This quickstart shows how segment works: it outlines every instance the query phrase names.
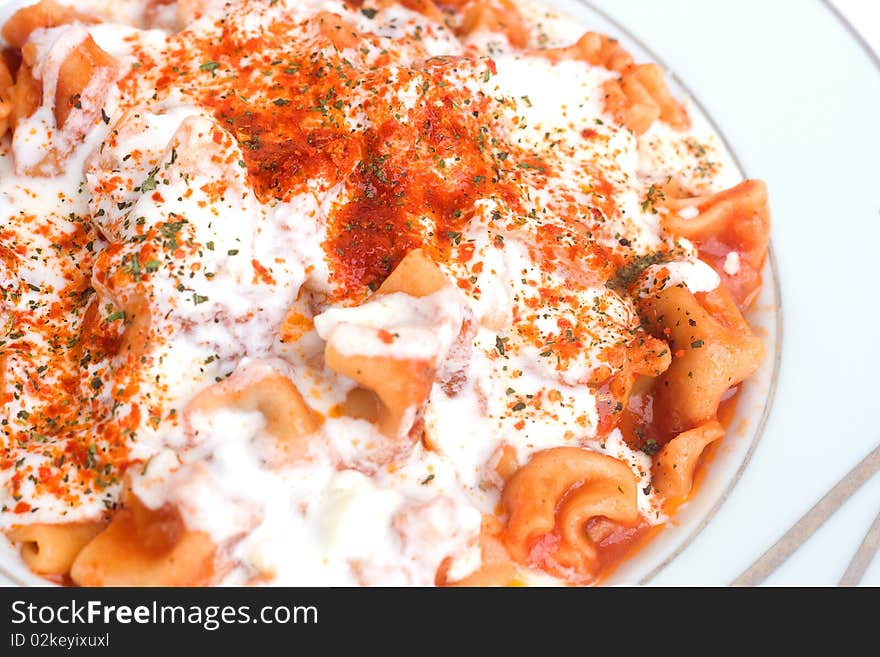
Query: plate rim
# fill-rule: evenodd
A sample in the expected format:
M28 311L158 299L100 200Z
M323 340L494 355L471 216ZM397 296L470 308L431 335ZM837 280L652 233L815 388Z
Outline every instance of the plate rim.
M858 44L872 62L880 74L880 52L874 50L865 38L846 17L840 9L829 0L820 0L820 4L824 6L845 29Z

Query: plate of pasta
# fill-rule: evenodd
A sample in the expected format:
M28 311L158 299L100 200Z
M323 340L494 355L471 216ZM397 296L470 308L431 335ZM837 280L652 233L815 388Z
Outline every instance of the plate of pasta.
M2 265L0 568L13 582L91 586L294 585L450 586L579 585L649 582L711 518L749 461L771 406L779 353L779 282L769 252L772 187L745 175L723 138L688 90L615 24L585 3L542 0L142 0L70 3L41 0L4 6L0 68L0 261Z

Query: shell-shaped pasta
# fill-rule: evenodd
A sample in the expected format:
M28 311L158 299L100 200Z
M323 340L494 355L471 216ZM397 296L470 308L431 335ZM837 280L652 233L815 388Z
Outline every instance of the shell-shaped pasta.
M762 268L766 257L770 231L770 213L767 187L763 181L751 179L716 194L687 198L676 198L673 193L667 192L662 203L668 210L662 220L662 227L673 235L691 240L700 248L701 256L709 261L719 274L741 308L748 307L760 289ZM725 266L726 257L732 252L736 252L738 261L737 270L731 274ZM699 212L695 218L684 218L680 212L686 208L694 208Z
M662 119L676 129L685 130L690 124L690 120L685 109L670 93L664 79L662 69L656 64L630 65L624 69L619 80L609 80L603 85L606 95L604 108L620 122L632 130L637 136L647 131L655 120Z
M667 339L674 357L668 370L661 375L654 388L654 417L663 430L670 433L678 433L715 417L721 398L728 389L740 383L756 370L764 354L763 342L752 333L729 293L721 286L711 292L694 295L684 285L667 288L640 300L639 305L646 328L656 336Z
M694 472L706 447L713 442L722 438L725 433L724 427L716 420L712 420L695 428L681 433L666 444L655 457L652 469L653 477L652 482L655 490L668 499L681 499L686 497L692 488Z
M21 543L21 556L26 565L35 573L47 575L67 575L75 559L85 545L104 529L106 522L75 522L59 524L38 523L13 527L5 532L10 541Z
M377 290L377 295L401 292L416 297L424 297L439 291L449 283L448 279L431 259L420 249L415 249L407 254L400 262Z
M667 86L662 68L654 63L646 63L628 67L623 73L624 87L628 84L633 85L637 83L660 109L660 118L674 128L685 131L690 125L690 119L685 109L672 95Z
M683 130L689 128L690 120L685 109L671 94L666 84L662 68L653 63L635 64L631 55L614 39L592 32L587 32L573 45L560 48L540 50L534 52L555 61L570 59L583 61L619 73L620 77L606 81L603 86L605 97L605 110L637 135L644 134L655 120L661 119L676 129Z
M34 115L40 105L51 109L54 125L45 126L51 130L51 145L43 158L36 163L19 161L20 152L13 141L13 154L16 158L16 172L33 176L47 176L59 174L65 160L88 130L98 120L103 101L117 72L117 60L100 48L80 24L56 29L70 31L63 38L51 39L41 49L31 40L22 47L22 64L16 76L16 83L10 92L12 126L15 131L23 120Z
M184 414L190 424L195 414L209 415L219 410L228 409L259 412L265 420L265 431L276 440L269 451L274 455L270 462L289 463L307 458L312 435L319 429L319 423L294 384L285 374L270 366L263 366L259 363L248 367L240 368L230 377L203 390L187 405Z
M377 424L380 431L390 438L395 438L407 431L415 416L415 410L423 404L429 395L435 376L435 369L429 361L422 361L398 359L390 357L362 356L340 353L332 344L328 344L325 353L325 361L328 367L337 372L354 380L360 385L375 394L379 402Z
M378 401L377 424L381 432L390 438L396 438L408 431L414 419L416 410L422 406L427 399L436 375L436 365L428 360L404 359L381 355L362 355L342 353L332 342L328 342L325 352L325 363L331 369L352 379L365 389L374 393ZM403 293L417 298L431 295L450 283L439 269L420 249L408 253L377 291L376 295ZM359 409L365 406L362 398L358 404Z
M538 452L513 475L503 491L502 500L509 517L503 541L513 559L522 564L537 563L551 570L585 581L595 578L599 565L599 551L586 532L585 525L591 519L601 517L626 525L636 524L640 517L637 501L637 480L629 467L617 459L578 447L558 447Z
M60 4L52 0L41 0L40 2L21 8L13 14L2 27L2 36L12 48L22 48L33 31L42 28L50 28L66 24L77 20L86 22L91 20L88 16L80 13L71 7Z
M619 85L622 96L622 102L616 99L613 105L606 104L606 110L612 113L622 123L638 135L642 134L649 129L652 123L660 118L661 110L659 105L636 76L627 70L618 81L612 80L605 84L606 93L615 83ZM609 92L610 97L616 96L616 91Z
M524 48L528 42L528 33L519 10L511 0L496 0L492 2L485 0L479 0L468 5L464 8L462 21L456 32L459 36L465 36L478 31L486 31L504 34L512 45L518 48Z
M187 530L178 510L170 505L153 510L142 504L134 494L128 492L124 498L125 506L116 513L110 524L81 550L71 566L70 576L75 583L82 586L196 586L207 585L216 573L215 560L217 549L207 532Z
M665 215L662 221L664 229L677 236L684 237L693 241L700 241L732 231L751 244L765 240L769 226L769 208L767 186L762 180L748 179L729 189L711 195L688 198L668 198L663 201L664 205L675 212ZM696 217L685 219L677 212L688 207L693 207L700 211Z

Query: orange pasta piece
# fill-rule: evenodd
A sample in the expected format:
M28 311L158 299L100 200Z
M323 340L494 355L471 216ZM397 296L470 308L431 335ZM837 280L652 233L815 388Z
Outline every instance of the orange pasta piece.
M605 110L638 135L647 131L655 120L662 119L674 128L683 130L689 128L690 120L684 108L670 93L665 81L662 69L656 64L635 64L631 55L614 39L592 32L587 32L573 45L560 48L538 50L533 53L548 57L553 61L578 60L619 73L621 77L604 82L603 88L605 99Z
M695 295L683 286L674 286L640 300L640 309L646 326L655 336L667 338L674 356L668 370L659 377L654 389L654 420L667 433L678 433L715 417L721 398L728 389L740 383L755 371L763 357L764 349L762 341L752 333L729 293L722 286L710 292Z
M84 108L80 100L81 96L93 78L97 69L115 67L116 60L98 46L89 35L64 61L59 71L54 102L54 109L57 126L62 130L73 108L79 108L95 113L95 107L88 110Z
M671 94L665 81L663 70L659 65L651 63L628 66L624 74L624 81L628 77L637 81L659 108L661 119L676 129L685 130L690 126L690 120L684 108Z
M608 357L610 364L620 369L617 373L608 377L607 368L603 368L601 376L597 375L595 394L599 416L598 433L605 434L613 429L622 419L621 410L626 408L633 386L641 379L653 379L668 369L672 360L668 346L665 342L640 332L629 346L616 348Z
M40 105L42 94L41 84L33 77L32 70L36 49L32 46L26 46L22 52L22 61L15 78L15 84L8 88L7 92L10 109L8 117L8 127L14 130L19 121L32 115Z
M51 0L42 0L37 3L20 9L12 15L2 27L2 35L9 45L15 48L22 48L34 30L42 28L48 28L60 26L78 20L84 22L93 22L92 18L70 7Z
M693 484L693 475L703 452L708 445L724 436L725 432L724 427L716 420L712 420L695 428L681 433L666 444L655 457L652 472L654 489L668 499L683 499L689 494Z
M636 77L626 72L620 80L609 80L602 86L606 93L606 111L614 115L617 120L638 135L642 134L649 129L652 123L660 117L661 109Z
M152 318L150 305L142 295L137 294L130 296L124 308L126 327L121 337L118 353L125 354L131 362L137 362L146 351L148 346L148 339Z
M149 305L142 295L135 294L119 305L124 315L124 328L120 334L115 323L103 321L100 314L100 303L97 296L86 309L80 331L80 339L75 347L78 350L88 350L113 356L122 354L130 364L141 363L141 357L147 352L149 335L152 318Z
M401 292L416 297L424 297L439 291L450 282L431 259L427 257L421 249L415 249L407 254L376 291L375 295L390 294Z
M359 385L375 394L378 405L376 421L381 432L391 438L397 438L406 428L407 420L411 419L412 411L421 407L427 398L433 385L436 373L434 364L428 361L399 359L385 356L369 356L342 354L329 342L325 350L325 362L331 369L356 381ZM379 295L401 292L416 297L429 296L448 284L446 277L422 251L418 249L408 253L374 294ZM356 405L365 416L369 405L360 394Z
M301 460L307 456L311 436L319 427L316 417L303 399L297 388L287 376L277 371L265 371L254 374L246 369L238 371L225 380L210 386L197 395L187 406L186 414L189 418L194 414L210 414L223 409L233 409L245 411L257 411L262 414L266 422L265 430L278 441L271 447L279 452L280 460L285 463Z
M430 363L422 361L397 359L389 357L363 356L342 354L330 344L325 351L325 362L329 368L352 379L365 388L375 393L379 404L376 421L381 432L390 438L396 438L406 429L405 424L411 409L420 407L427 398L433 385L435 374L434 368Z
M75 559L85 545L104 529L106 522L77 522L56 524L38 523L14 527L5 532L9 539L18 543L22 543L21 556L26 565L35 573L47 575L66 575Z
M686 129L690 123L686 111L672 96L666 86L661 69L654 64L630 65L623 71L619 80L609 80L603 85L606 95L605 109L621 123L631 129L637 136L647 131L655 120L662 119L677 129Z
M761 271L767 254L770 230L770 213L767 186L761 180L747 180L729 189L715 194L698 197L676 198L672 192L665 193L663 204L669 211L662 219L662 227L673 235L689 239L699 247L701 257L711 263L741 308L747 308L758 294L761 284ZM737 253L738 270L730 274L725 267L726 259L731 252ZM686 208L696 208L700 213L692 219L681 218L679 211Z
M52 137L51 149L40 162L19 172L32 176L55 175L60 171L63 162L99 115L101 109L99 97L106 92L116 72L116 60L98 46L88 35L81 43L74 48L59 66L55 95L51 102L57 128ZM49 102L43 96L42 81L34 78L33 67L36 56L36 46L32 43L27 43L22 50L22 64L16 76L16 83L10 92L12 105L11 122L14 130L21 120L32 115L42 103ZM69 120L75 113L78 119L71 126Z
M465 36L477 31L484 30L504 34L512 45L518 48L524 48L528 42L528 32L521 15L515 4L509 0L498 0L494 3L483 0L469 4L464 10L462 22L457 31L460 36Z
M640 518L637 502L637 481L630 468L617 459L577 447L557 447L538 452L510 479L503 492L502 501L509 518L504 535L504 542L511 556L519 563L538 565L558 575L578 581L591 581L596 575L599 564L598 549L585 530L587 522L596 517L604 517L618 524L634 525Z
M347 393L345 401L334 411L346 416L357 419L363 419L370 422L377 422L379 414L379 401L375 393L365 388L359 387L355 387Z
M74 582L82 586L206 586L218 572L215 566L216 546L205 532L187 530L178 510L170 505L154 510L143 505L133 493L129 492L124 497L124 507L116 513L109 526L86 545L73 562L70 573Z

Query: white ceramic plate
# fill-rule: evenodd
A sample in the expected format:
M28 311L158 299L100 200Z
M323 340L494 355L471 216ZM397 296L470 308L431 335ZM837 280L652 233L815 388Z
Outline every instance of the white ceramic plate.
M880 440L880 431L873 422L874 373L880 362L880 293L872 259L880 243L880 166L876 160L880 139L880 67L827 6L819 2L732 0L698 3L688 0L552 0L592 28L618 37L639 59L657 61L669 69L680 90L705 108L746 176L762 178L769 183L774 222L772 239L779 267L768 261L763 292L749 320L765 334L768 355L761 369L745 389L732 429L715 457L698 495L654 541L618 569L608 583L727 584L734 580ZM839 579L880 506L880 477L876 477L770 580L773 584L835 584ZM880 584L880 564L874 563L863 583ZM18 581L35 581L17 567L11 575Z

